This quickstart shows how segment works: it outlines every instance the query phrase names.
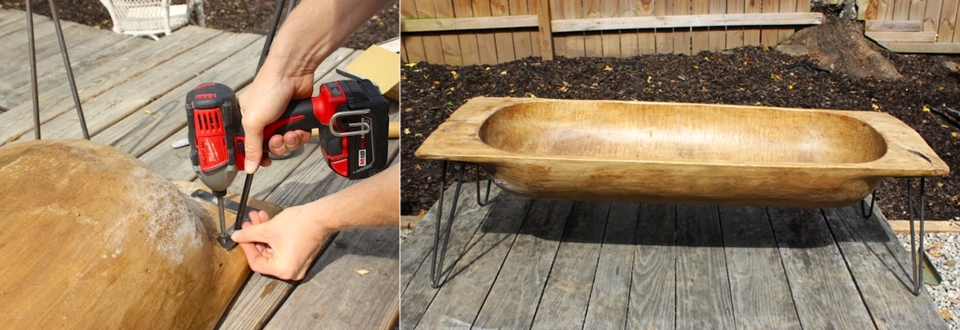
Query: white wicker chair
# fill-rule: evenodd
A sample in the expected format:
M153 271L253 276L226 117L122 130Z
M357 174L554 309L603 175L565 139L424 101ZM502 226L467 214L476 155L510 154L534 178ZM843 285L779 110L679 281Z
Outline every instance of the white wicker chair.
M170 0L99 0L107 8L112 20L114 32L137 36L146 36L157 40L159 34L169 35L173 31L189 23L192 12L196 14L198 26L206 26L203 11L203 0L187 0L186 4L170 4Z

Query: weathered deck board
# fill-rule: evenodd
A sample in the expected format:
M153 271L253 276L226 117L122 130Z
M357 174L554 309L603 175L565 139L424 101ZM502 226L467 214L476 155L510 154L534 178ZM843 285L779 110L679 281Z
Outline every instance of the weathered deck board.
M75 45L76 40L67 39L71 66L74 70L75 76L86 69L99 63L108 63L113 61L117 58L146 45L148 41L137 38L122 37L115 34L97 34L101 37ZM0 106L9 109L31 102L32 95L29 86L29 70L28 66L23 66L21 72L12 73L13 76L23 75L18 78L9 80L10 83L19 81L19 84L11 84L0 88L0 99L4 104ZM62 59L58 56L52 56L38 63L38 86L57 86L67 83L67 77L62 63ZM48 97L46 90L42 90L41 95L44 99Z
M906 287L908 257L885 223L874 218L864 222L853 206L837 210L764 208L706 205L657 205L535 200L502 263L457 267L455 277L435 294L408 295L410 287L401 296L403 313L417 316L414 322L402 317L403 329L458 328L579 328L674 329L706 328L773 329L869 328L896 329L945 328L928 296L913 297ZM504 235L502 231L485 229L493 219L490 214L473 212L461 214L454 222L462 236ZM428 242L403 246L403 256L426 254L433 234L433 225L419 224L407 241ZM482 255L488 244L475 244L461 238L450 248L465 249L463 255ZM426 266L417 273L405 276L405 283L426 283ZM462 307L445 296L464 291ZM462 193L468 204L474 200L473 189ZM499 213L505 204L495 204L491 214ZM492 259L499 260L503 252L496 250ZM484 299L477 313L474 301ZM421 320L417 313L432 313ZM623 246L633 255L625 257ZM413 266L429 263L421 259ZM446 190L448 200L453 189Z
M398 308L399 237L395 228L377 229L353 229L337 234L330 244L311 268L306 279L294 288L287 283L257 275L262 279L256 283L275 282L275 290L287 298L274 301L276 314L261 314L270 319L266 327L280 329L314 327L319 324L329 328L382 329L387 328L395 321ZM273 199L285 203L302 204L336 192L353 183L335 174L325 165L321 150L316 150L296 168L278 189L270 194ZM394 157L399 148L398 140L391 140L389 147ZM350 297L360 305L344 304L341 297ZM251 310L237 309L230 314L250 315ZM261 292L256 285L247 284L253 293ZM364 276L356 272L361 269L371 272ZM265 301L262 296L256 300ZM322 177L320 182L315 181Z
M425 216L416 228L431 228L430 235L420 235L416 238L411 237L406 239L402 244L401 269L401 293L402 301L401 317L402 327L410 329L416 327L436 295L438 290L432 288L430 284L430 269L432 253L432 230L436 225L436 205ZM453 222L445 259L441 269L446 270L467 248L467 243L479 227L483 219L495 208L499 201L481 207L475 202L476 186L472 184L464 184L462 188L457 210L458 218ZM442 225L445 227L452 204L453 188L443 195L445 199Z
M767 208L778 244L780 253L802 327L812 329L832 328L837 329L863 329L874 327L871 319L844 263L843 259L819 210L815 209L799 209Z
M677 224L677 247L678 251L677 270L677 328L686 329L731 329L736 328L732 307L731 292L723 246L718 210L716 205L679 205L676 212Z
M93 135L93 140L116 147L133 155L138 155L152 148L175 132L179 129L186 126L187 119L185 113L185 95L197 85L206 82L218 82L237 89L251 82L253 78L258 56L262 48L259 42L253 42L215 65L176 87L170 91L123 117L100 132ZM54 124L54 120L47 124Z
M197 177L188 161L189 153L189 148L181 148L175 149L171 147L172 143L187 136L187 128L184 127L143 154L137 157L142 161L151 165L158 174L169 179L175 179L185 181L194 181Z
M878 329L947 329L946 324L939 321L936 307L925 288L921 290L920 297L909 294L907 289L913 289L910 262L903 262L911 259L909 253L903 249L897 238L886 224L886 220L876 206L873 217L864 220L853 208L833 209L824 209L824 214L843 254L845 260L856 281L857 286ZM925 317L908 318L903 315L921 315Z
M634 252L634 260L627 325L626 329L673 329L676 323L676 254L679 248L675 247L676 215L676 205L644 204L640 209L637 240Z
M28 41L25 18L21 23L24 26L15 33L10 33L0 38L0 44L5 45L4 50L5 60L0 63L0 70L6 70L29 64ZM58 42L55 33L54 26L51 19L39 19L40 15L34 15L34 38L38 61L44 57L53 55L55 49L58 53ZM78 27L76 23L65 22L62 26L65 34L68 29L74 29Z
M456 264L450 269L446 280L419 322L417 326L440 329L459 328L473 323L497 275L496 270L500 269L526 215L533 201L527 198L521 198L511 194L502 196L497 201L497 207L491 211L469 243L465 254L461 256L451 255L450 258L457 258ZM463 272L464 269L474 267L489 270L484 272ZM480 286L476 283L486 283Z
M777 243L764 208L720 206L720 218L733 303L733 309L737 327L741 329L800 329L800 323L793 305L793 301L777 248Z
M83 99L84 114L90 135L95 135L134 112L146 110L161 111L142 108L160 96L168 95L173 99L177 94L184 95L196 85L185 85L194 80L199 75L208 71L207 79L228 78L245 72L240 64L244 58L255 54L257 46L253 45L254 41L262 39L261 36L250 34L229 34L218 38L218 42L200 45L193 50L171 60L164 65L177 68L176 70L153 71L139 75L100 95ZM46 131L45 138L81 138L75 113L67 112L41 125L41 130ZM224 61L238 53L247 55ZM163 109L171 113L176 109ZM252 57L247 62L254 61L256 57ZM24 138L31 139L32 135Z
M564 234L563 240L560 244L533 322L532 329L556 329L583 328L589 298L592 290L597 267L597 262L604 233L610 208L610 203L596 202L577 202L574 206Z
M23 29L26 29L26 15L24 11L4 10L0 12L0 37L10 34L17 33ZM40 19L48 19L45 17L39 16L35 19L35 23Z
M338 191L350 182L334 174L325 164L321 151L314 147L298 157L299 162L287 162L297 167L286 167L282 170L274 169L275 172L282 172L280 185L263 199L284 208L309 202ZM222 320L221 329L232 329L262 328L272 322L278 312L293 291L296 283L284 281L254 273L247 282ZM333 245L348 246L357 245L360 249L360 243L370 244L361 240L365 235L350 235L344 236L336 235L328 239ZM309 302L295 303L285 311L289 318L293 318L307 310L321 306ZM373 271L379 269L382 276L384 267L398 269L397 261L393 261L393 265L378 263L375 269L370 262L367 269ZM326 283L325 277L310 276L301 285L319 285L313 282ZM319 262L312 267L310 273L317 273L317 269L323 269L325 264ZM336 297L349 296L354 293L359 294L364 292L349 291L337 293ZM345 318L339 322L361 322L367 318ZM392 139L389 146L390 150L397 150L400 144ZM385 305L370 302L364 306L381 307ZM321 320L308 312L309 319ZM354 306L358 311L369 312L365 309ZM385 255L386 250L378 250L380 255ZM390 283L396 283L396 273ZM261 176L253 181L264 180ZM379 293L373 292L376 296L380 297ZM342 289L348 288L337 286Z
M89 33L86 27L78 27L73 24L71 28L64 27L63 33L71 62L76 62L90 55L104 50L104 45L112 45L116 43L127 43L137 39L126 38L113 34ZM0 81L0 108L9 109L30 101L30 94L23 95L12 93L17 87L29 84L30 78L30 72L29 59L25 56L22 60L10 59L8 63L13 66L0 69L0 76L6 77ZM64 82L67 80L59 47L55 34L46 36L45 40L37 39L37 78L44 78L48 75L55 74L57 79ZM17 50L21 53L27 53L27 47Z
M269 167L273 174L269 179L258 175L253 182L270 181L277 184L266 186L258 192L266 196L264 199L284 208L309 202L338 191L353 183L335 174L325 163L321 150L312 143L304 147L304 154L288 160L282 167L278 164ZM238 296L234 304L224 317L222 328L259 328L273 322L274 314L282 306L297 284L254 273ZM335 245L369 244L358 240L366 236L348 235L344 236L336 235L327 240ZM309 302L295 303L284 312L291 316L305 314L304 309L309 310L317 307ZM375 304L370 295L355 298L367 298L365 306L374 310L380 310L391 303L384 305L382 300ZM313 277L298 285L327 285L326 274L320 277ZM390 140L388 147L390 157L395 157L399 149L399 140ZM391 107L391 120L396 120L398 115L398 106L394 103ZM382 273L384 267L398 269L398 262L394 261L392 266L384 263L378 263ZM311 268L310 272L315 274L322 265L318 263ZM366 293L364 292L347 291L338 293L338 298L349 293ZM343 319L341 322L362 322L363 319ZM360 312L371 313L368 309L354 307ZM390 282L396 284L396 273ZM375 271L368 263L368 270ZM383 298L378 293L375 297ZM386 318L393 318L389 316L380 315ZM400 257L395 253L394 258Z
M399 295L397 283L399 232L393 227L378 229L356 229L344 231L337 235L337 240L328 247L317 262L313 269L323 269L318 274L313 271L308 276L309 282L300 284L267 325L267 329L319 328L342 329L389 329L399 309ZM343 297L350 297L349 303L344 302ZM384 300L391 301L385 304L379 302ZM367 270L366 274L359 273Z
M116 86L189 51L223 33L219 31L188 26L169 36L127 54L120 58L91 67L75 67L74 71L82 100L86 98L94 97L111 90ZM45 123L57 116L73 110L72 96L68 85L61 80L47 85L40 84L41 96L41 123ZM26 133L33 130L32 104L24 104L0 114L0 145L18 139ZM77 132L78 128L71 130Z
M610 210L601 249L594 287L592 291L584 325L584 329L621 329L626 327L630 295L631 280L634 261L634 250L639 214L639 204L623 203L612 203Z
M407 238L402 242L403 250L401 265L402 270L400 284L402 293L408 289L414 276L422 266L427 267L425 261L432 256L432 234L428 235L415 235ZM496 203L492 202L482 207L475 202L476 186L471 184L462 186L460 198L457 203L457 218L464 218L485 217ZM435 204L424 216L422 221L418 224L418 228L436 228L437 208ZM445 224L452 206L453 190L449 190L444 193L443 225ZM453 231L461 231L471 228L469 223L454 221L453 226ZM496 197L500 194L500 190L494 185L490 195L490 201L494 201ZM454 165L450 165L450 172L457 168ZM448 173L448 179L454 175ZM485 187L480 190L485 192ZM423 269L428 272L427 268Z
M477 328L488 329L498 328L509 329L525 329L531 327L538 303L555 258L573 203L568 201L552 202L537 200L529 211L497 278L486 299L474 324Z

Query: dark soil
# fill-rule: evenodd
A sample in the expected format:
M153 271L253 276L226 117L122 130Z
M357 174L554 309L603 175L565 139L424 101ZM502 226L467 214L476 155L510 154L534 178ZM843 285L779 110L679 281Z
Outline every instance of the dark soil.
M204 13L207 27L238 33L246 33L267 34L276 1L242 0L221 1L204 1ZM351 36L343 46L355 49L365 49L371 45L399 36L399 0L394 0ZM58 16L63 20L110 30L112 26L108 11L98 0L75 0L73 1L56 1ZM0 9L10 9L25 10L25 0L0 0ZM47 1L32 1L35 14L50 16L50 8ZM174 0L173 3L186 3L182 0Z
M402 214L414 215L430 208L437 198L440 162L419 160L414 157L414 152L426 137L466 100L476 96L661 101L875 111L887 112L913 127L954 171L947 177L928 180L926 217L930 219L952 219L960 215L958 177L960 144L956 135L960 129L927 109L960 108L960 75L956 71L960 58L953 56L907 55L882 52L896 67L903 78L898 80L883 80L876 78L854 78L840 71L826 72L787 69L792 65L803 63L816 64L807 56L795 57L770 49L755 47L743 47L719 53L705 52L694 55L653 55L628 58L560 58L550 61L530 58L497 65L456 67L424 64L406 65L402 68L403 107L402 180ZM907 217L906 180L886 179L876 195L885 215L894 219Z

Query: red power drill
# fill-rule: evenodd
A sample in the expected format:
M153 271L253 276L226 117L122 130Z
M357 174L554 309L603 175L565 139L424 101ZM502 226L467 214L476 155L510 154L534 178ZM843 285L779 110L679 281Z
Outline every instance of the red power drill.
M389 106L375 85L368 80L344 80L322 84L318 96L292 101L278 120L266 126L263 133L265 155L268 149L267 142L271 136L294 130L310 131L315 128L319 129L321 150L330 168L340 175L349 179L361 179L374 175L387 167L387 143ZM230 87L216 83L205 83L198 86L186 95L186 105L191 162L200 179L217 195L221 230L220 242L226 249L233 246L225 229L223 211L223 197L239 171L244 170L245 155L244 150L245 137L241 123L241 113L235 92ZM232 229L239 229L239 220Z

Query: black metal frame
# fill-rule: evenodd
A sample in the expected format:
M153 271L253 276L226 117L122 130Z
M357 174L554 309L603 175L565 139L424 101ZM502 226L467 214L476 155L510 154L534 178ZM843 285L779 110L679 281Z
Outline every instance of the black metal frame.
M64 65L74 104L76 109L83 138L89 140L90 137L81 105L80 99L66 45L55 2L54 0L48 0L52 18L58 40L62 58ZM33 110L35 131L35 139L40 141L41 135L39 109L39 96L37 72L36 50L32 6L30 0L25 0L27 20L28 48L30 64L31 80L31 91L33 100Z
M430 280L432 288L437 288L441 285L440 280L444 272L442 268L449 241L451 234L453 221L456 216L460 192L464 174L466 171L466 163L459 162L459 172L455 186L453 199L445 229L442 233L443 238L441 247L440 242L444 195L446 184L446 177L448 165L448 161L442 161L442 170L440 178L440 183L439 196L436 211L436 222L433 243L433 253L430 271L431 271ZM482 207L496 200L489 200L492 184L492 178L488 179L486 192L483 199L481 199L480 186L480 171L483 168L475 164L477 172L476 190L477 204Z

